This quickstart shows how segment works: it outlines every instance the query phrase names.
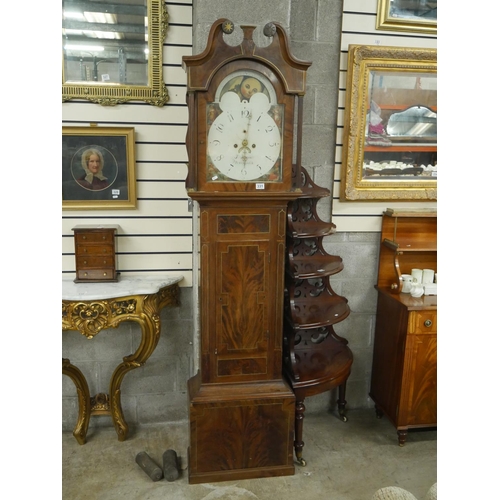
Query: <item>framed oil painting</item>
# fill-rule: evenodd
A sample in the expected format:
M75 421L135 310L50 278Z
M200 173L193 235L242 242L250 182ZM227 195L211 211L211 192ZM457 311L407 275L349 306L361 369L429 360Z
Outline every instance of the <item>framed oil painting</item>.
M344 201L407 200L417 200L428 201L437 200L437 49L406 48L377 46L349 45L342 157L342 170L340 199Z
M376 23L376 28L382 30L398 31L437 35L437 0L378 0Z
M135 137L134 128L126 127L63 127L62 132L62 207L66 210L97 209L135 209L137 204L136 193L135 162Z

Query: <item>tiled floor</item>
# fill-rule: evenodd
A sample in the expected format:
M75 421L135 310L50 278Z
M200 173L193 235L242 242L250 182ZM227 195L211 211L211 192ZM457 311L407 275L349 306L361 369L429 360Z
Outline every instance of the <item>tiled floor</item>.
M345 424L332 414L309 414L304 421L304 448L303 455L307 462L305 468L297 465L293 476L223 482L208 484L189 485L187 473L188 424L154 425L131 429L130 436L125 442L119 442L113 427L96 427L89 429L87 444L80 446L70 432L62 434L62 500L153 500L157 499L182 500L245 499L278 500L321 500L325 499L344 500L369 500L376 490L385 486L399 486L409 491L419 499L423 499L430 486L437 481L437 430L410 431L404 448L399 446L395 429L386 418L377 419L373 410L353 410L348 413L349 421ZM136 454L144 450L161 466L163 451L174 448L181 461L181 475L176 481L170 482L163 479L154 483L135 462Z

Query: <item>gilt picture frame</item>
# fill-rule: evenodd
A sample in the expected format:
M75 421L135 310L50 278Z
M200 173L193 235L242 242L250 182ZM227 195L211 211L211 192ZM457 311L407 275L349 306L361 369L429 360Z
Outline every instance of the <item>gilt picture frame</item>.
M100 127L96 126L82 127L62 127L62 210L97 210L120 209L133 209L137 208L135 162L135 129L131 127Z
M134 101L142 101L155 106L162 107L169 101L169 94L164 80L163 57L164 43L169 25L168 21L169 17L164 0L130 0L125 3L115 2L108 0L94 3L92 9L84 9L85 4L67 0L62 2L62 103L74 100L86 100L105 106L113 106Z
M437 0L378 0L377 8L376 29L381 30L409 32L424 34L437 35Z
M432 49L355 45L349 45L342 153L342 163L340 201L416 200L429 201L437 200L437 49Z

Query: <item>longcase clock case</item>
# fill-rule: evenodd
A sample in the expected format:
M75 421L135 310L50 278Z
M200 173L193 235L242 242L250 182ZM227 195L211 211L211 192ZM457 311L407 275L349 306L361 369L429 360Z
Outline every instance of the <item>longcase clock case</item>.
M183 63L188 79L189 124L186 141L188 150L189 166L186 186L189 196L199 203L200 239L200 370L188 382L190 441L188 456L189 483L197 483L294 474L293 454L295 395L282 376L282 346L287 204L301 195L292 178L292 160L294 153L300 162L302 106L308 62L299 61L291 55L286 34L281 25L269 23L264 32L273 41L266 47L258 47L253 40L254 26L241 26L243 41L238 45L228 45L224 38L232 35L234 24L221 18L212 25L205 51L198 55L183 57ZM296 143L293 132L294 116L298 116ZM229 92L237 94L239 99L223 96ZM252 92L261 95L253 99Z

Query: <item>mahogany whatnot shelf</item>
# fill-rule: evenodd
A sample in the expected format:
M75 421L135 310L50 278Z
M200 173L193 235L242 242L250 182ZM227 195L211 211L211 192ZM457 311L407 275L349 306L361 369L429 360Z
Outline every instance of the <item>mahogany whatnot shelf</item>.
M285 291L284 337L283 353L284 357L284 372L295 394L295 438L294 445L296 458L301 465L307 464L302 455L304 444L302 437L306 398L339 387L337 406L342 420L347 421L345 414L345 388L351 369L353 357L346 340L335 333L333 325L344 320L351 313L346 298L335 293L330 284L330 277L342 271L344 266L341 257L326 253L322 243L322 238L335 233L335 225L320 220L315 206L320 198L330 195L330 190L317 186L313 181L302 166L295 176L296 184L303 193L288 205L287 248Z

